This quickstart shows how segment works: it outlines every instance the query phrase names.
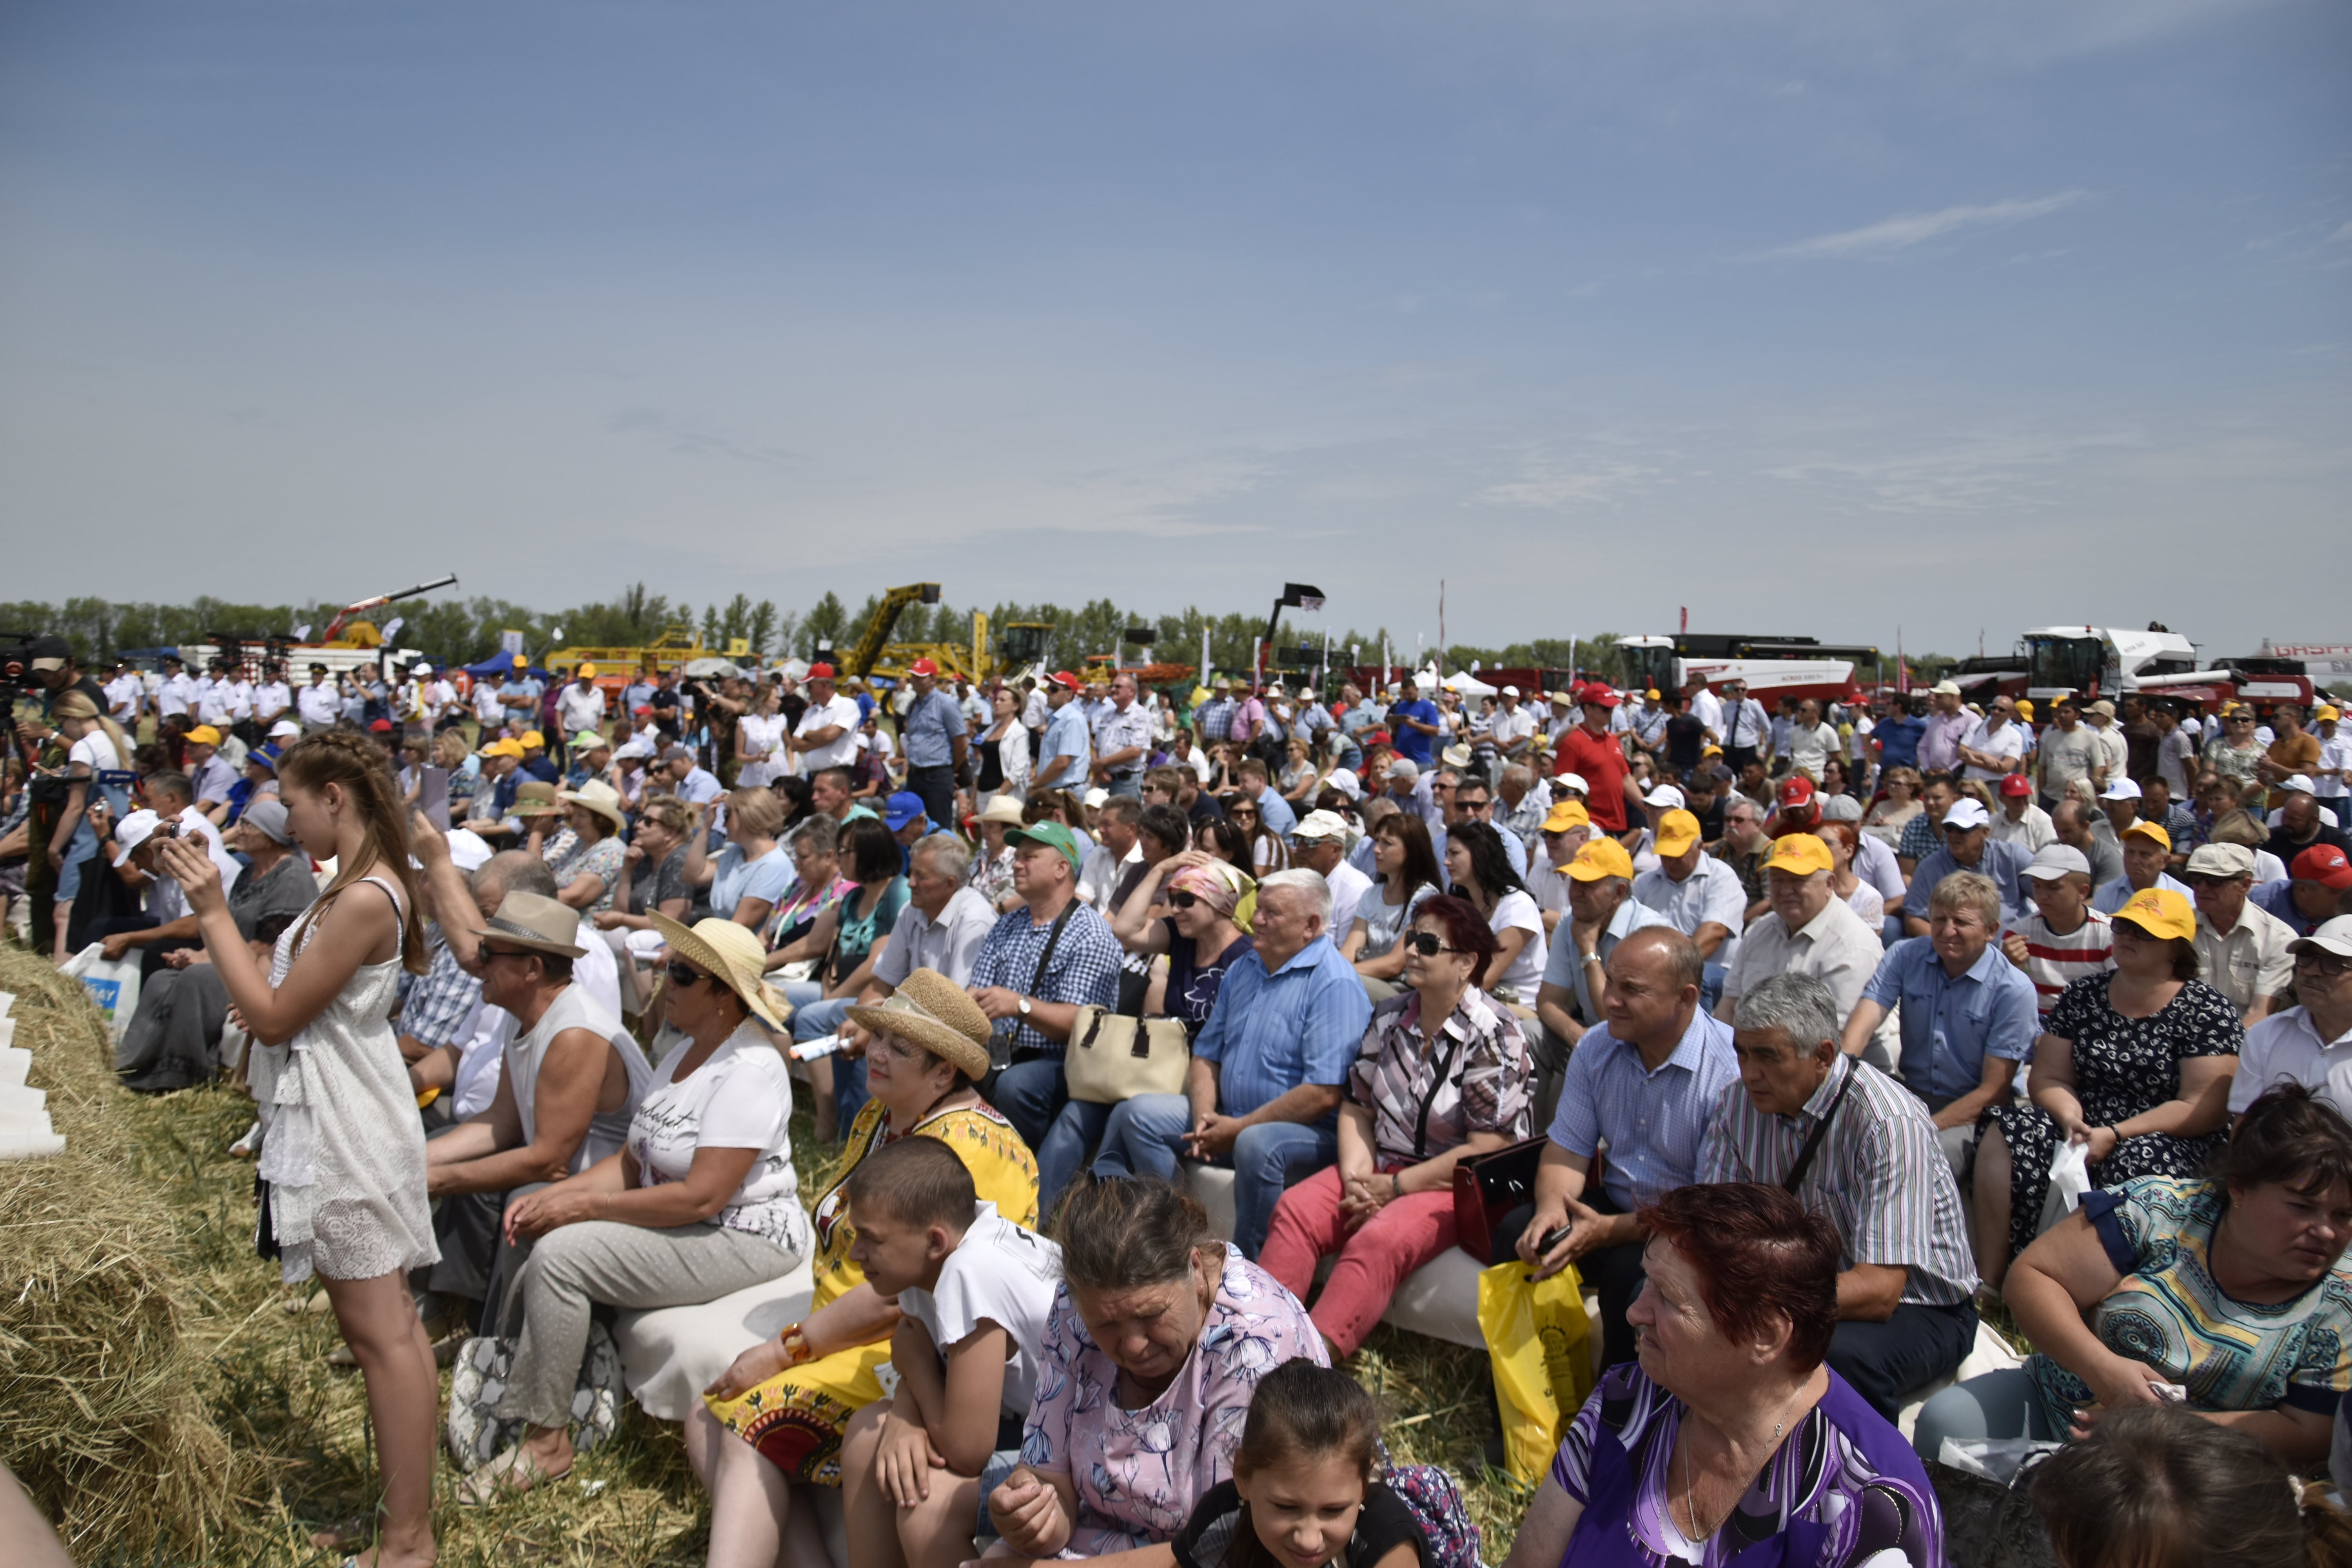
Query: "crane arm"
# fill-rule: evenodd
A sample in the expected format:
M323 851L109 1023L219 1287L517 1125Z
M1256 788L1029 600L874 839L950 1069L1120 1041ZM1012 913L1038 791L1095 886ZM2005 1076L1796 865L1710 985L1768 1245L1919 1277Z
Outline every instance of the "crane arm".
M351 604L340 611L319 639L320 643L331 642L351 617L394 602L457 584L459 579L453 574L443 578L395 592L378 595Z

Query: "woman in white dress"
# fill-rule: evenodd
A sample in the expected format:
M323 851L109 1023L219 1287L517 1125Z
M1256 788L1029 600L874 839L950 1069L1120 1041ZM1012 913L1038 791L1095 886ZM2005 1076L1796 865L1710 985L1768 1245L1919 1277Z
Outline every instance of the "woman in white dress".
M330 888L280 939L267 973L256 963L229 911L220 877L202 842L175 837L158 846L158 862L183 888L219 978L259 1051L278 1057L273 1114L257 1167L267 1185L257 1237L265 1256L278 1256L289 1284L317 1273L364 1377L382 1474L383 1521L375 1548L357 1560L383 1566L430 1563L436 1552L428 1512L439 1383L432 1351L408 1290L407 1271L438 1260L426 1200L424 1137L405 1066L388 1022L402 970L422 974L427 960L410 866L407 827L382 753L359 734L325 731L297 741L279 761L280 795L299 849L340 868Z
M779 711L781 687L762 681L756 689L751 710L738 721L735 745L740 764L737 787L763 787L791 771L783 742L791 724Z

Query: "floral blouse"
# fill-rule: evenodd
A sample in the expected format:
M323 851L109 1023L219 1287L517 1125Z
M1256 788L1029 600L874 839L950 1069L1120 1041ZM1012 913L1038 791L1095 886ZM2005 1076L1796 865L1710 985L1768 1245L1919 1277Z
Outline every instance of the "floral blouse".
M839 875L822 889L813 889L796 878L779 900L761 930L765 944L772 950L797 937L826 909L837 904L850 893L856 891L858 884Z
M604 887L595 900L582 910L583 917L611 909L627 846L618 835L607 837L592 845L583 845L575 835L563 858L548 861L559 889L583 875L600 878Z
M1375 1150L1381 1163L1414 1163L1448 1152L1475 1132L1501 1132L1515 1142L1530 1135L1532 1059L1518 1017L1480 990L1468 989L1432 1041L1423 1026L1421 994L1409 990L1377 1005L1347 1083L1349 1100L1373 1112Z
M1045 1331L1035 1397L1026 1425L1022 1462L1072 1476L1078 1509L1065 1555L1096 1556L1167 1541L1182 1530L1202 1495L1227 1479L1258 1380L1286 1362L1301 1356L1328 1366L1325 1344L1304 1308L1282 1285L1228 1244L1222 1277L1198 1342L1171 1386L1145 1407L1124 1410L1118 1397L1118 1367L1092 1341L1066 1286L1059 1287Z
M995 908L1001 907L1003 900L1013 889L1013 847L1008 845L993 858L988 855L983 845L973 858L966 883Z

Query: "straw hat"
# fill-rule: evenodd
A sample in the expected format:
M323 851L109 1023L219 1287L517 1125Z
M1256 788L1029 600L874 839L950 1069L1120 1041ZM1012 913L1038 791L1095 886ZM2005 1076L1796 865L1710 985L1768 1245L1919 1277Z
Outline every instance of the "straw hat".
M1013 827L1023 826L1023 804L1008 793L1000 792L992 796L986 809L980 813L974 820L979 823L993 823Z
M677 956L703 968L737 994L749 1009L773 1028L783 1029L793 1009L763 978L765 952L752 931L728 919L706 918L690 928L656 911L649 914L653 926Z
M867 1031L887 1033L912 1043L946 1061L975 1081L984 1078L992 1066L988 1047L992 1026L988 1017L961 986L933 969L915 968L890 996L877 1005L849 1007L846 1015Z
M580 791L560 791L556 799L566 804L577 805L603 816L612 823L615 831L626 831L627 823L623 798L614 787L601 780L592 779L584 782Z
M555 899L521 891L509 892L499 906L499 912L472 932L477 938L492 938L536 952L559 954L574 959L584 957L586 950L578 944L579 911Z
M561 810L558 799L559 791L554 784L530 778L519 786L513 802L509 808L509 814L518 816L530 816L551 814Z

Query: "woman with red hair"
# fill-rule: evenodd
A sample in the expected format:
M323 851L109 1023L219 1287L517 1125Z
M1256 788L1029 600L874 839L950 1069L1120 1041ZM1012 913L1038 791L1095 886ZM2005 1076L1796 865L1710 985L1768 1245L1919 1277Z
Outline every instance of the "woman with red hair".
M1475 984L1499 950L1486 917L1463 898L1438 894L1422 900L1402 940L1406 991L1375 1006L1339 1114L1337 1163L1288 1188L1278 1204L1257 1261L1303 1301L1323 1256L1339 1258L1310 1314L1337 1360L1353 1352L1385 1311L1395 1289L1406 1277L1454 1244L1452 1170L1464 1156L1495 1151L1527 1136L1531 1112L1531 1058L1517 1017Z
M1699 1566L1712 1568L1744 1557L1815 1568L1905 1563L1931 1568L1943 1563L1941 1514L1921 1463L1899 1434L1823 1362L1837 1323L1838 1238L1832 1226L1778 1185L1727 1184L1683 1186L1641 1210L1647 1282L1629 1314L1640 1344L1637 1361L1611 1368L1570 1427L1549 1477L1521 1523L1507 1568Z

